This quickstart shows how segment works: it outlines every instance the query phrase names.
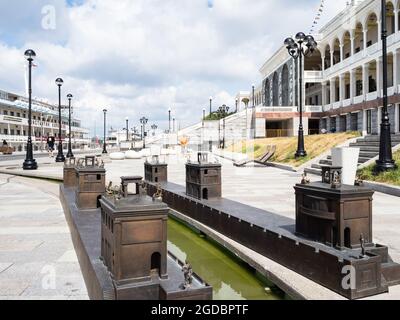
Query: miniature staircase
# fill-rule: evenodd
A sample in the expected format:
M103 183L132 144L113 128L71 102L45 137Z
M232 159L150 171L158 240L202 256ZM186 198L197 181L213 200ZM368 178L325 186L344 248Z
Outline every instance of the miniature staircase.
M360 165L374 158L379 155L379 139L380 139L379 135L370 135L363 138L358 139L355 143L351 143L349 147L355 147L360 148L360 154L358 162L359 166ZM332 159L330 155L326 159L320 160L318 164L313 164L310 168L306 168L304 171L308 174L312 174L321 176L321 166L332 165ZM400 134L392 134L392 148L400 144Z

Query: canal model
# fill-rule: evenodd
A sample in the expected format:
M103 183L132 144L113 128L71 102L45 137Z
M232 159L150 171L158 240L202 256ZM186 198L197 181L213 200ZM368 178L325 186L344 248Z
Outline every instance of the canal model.
M279 300L287 298L284 293L260 275L249 266L237 258L220 246L184 224L170 217L168 223L168 250L182 261L188 260L192 264L194 271L213 287L213 294L214 300Z

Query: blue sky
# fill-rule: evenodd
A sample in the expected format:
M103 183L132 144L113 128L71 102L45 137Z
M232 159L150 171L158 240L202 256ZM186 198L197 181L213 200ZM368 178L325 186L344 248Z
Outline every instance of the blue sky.
M105 106L109 111L110 125L121 128L127 115L135 125L143 114L160 127L166 127L167 110L170 106L182 127L195 122L200 118L203 107L207 106L209 95L215 96L215 107L222 104L233 105L236 91L249 89L252 83L258 84L261 80L258 71L263 62L280 46L284 38L301 30L309 31L320 0L117 0L2 0L0 4L0 89L24 93L24 66L23 51L29 47L36 51L38 68L34 69L34 96L56 101L56 87L53 81L60 76L66 81L63 90L74 94L76 111L87 127L94 129L95 121L100 133L102 110ZM324 22L344 8L346 0L327 0ZM43 29L43 21L48 22L48 5L54 7L55 19L55 29Z

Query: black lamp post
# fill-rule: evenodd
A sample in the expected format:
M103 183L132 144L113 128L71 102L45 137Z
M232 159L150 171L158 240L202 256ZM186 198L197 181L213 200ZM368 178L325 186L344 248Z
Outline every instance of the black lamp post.
M145 128L148 121L149 120L145 117L142 117L140 120L141 125L142 123L143 129L143 147L145 150L146 146L145 142L146 134Z
M169 126L168 133L171 133L171 109L170 107L168 111L169 119L168 117L169 121Z
M239 112L238 111L238 100L236 97L235 101L235 105L236 109L235 107L235 113Z
M104 132L103 139L103 149L102 153L105 154L109 153L107 151L106 134L106 119L107 109L105 109L103 110L104 120L104 130L103 134Z
M383 98L382 119L380 137L379 158L376 162L375 170L377 173L386 171L396 169L397 167L393 159L392 150L391 131L388 110L388 92L387 94L388 81L387 66L388 68L387 55L387 37L386 14L386 0L381 0L381 5L382 17L381 21L382 37L383 72Z
M129 142L129 118L127 117L125 118L126 122L126 141Z
M69 102L69 137L68 148L68 152L66 157L69 158L73 158L74 156L72 151L72 147L71 136L72 136L71 129L71 101L73 97L73 95L68 93L67 98Z
M55 82L58 87L59 97L59 138L58 153L55 161L58 162L65 162L65 157L63 153L62 136L62 127L61 102L61 88L63 84L63 80L61 78L57 78Z
M303 116L303 90L302 86L303 78L303 58L313 53L317 47L317 44L312 35L306 35L300 31L295 37L295 41L293 38L287 38L284 43L286 46L289 53L293 58L296 62L299 58L299 69L300 73L299 80L299 96L300 116L300 120L298 138L298 146L297 151L295 155L296 158L308 156L304 146L304 141Z
M203 112L202 123L203 128L204 127L206 115L206 110L207 109L203 108Z
M155 130L157 130L158 126L154 124L151 126L151 127L153 131L153 136L155 136Z
M211 95L209 99L210 104L209 108L210 112L210 116L212 113L212 101L213 99Z
M29 98L28 121L28 136L27 145L26 158L23 164L23 170L36 170L38 167L36 160L33 157L33 150L31 133L32 131L32 113L31 109L32 101L32 65L33 61L36 56L35 52L30 49L25 51L25 56L29 63L29 67L28 90Z

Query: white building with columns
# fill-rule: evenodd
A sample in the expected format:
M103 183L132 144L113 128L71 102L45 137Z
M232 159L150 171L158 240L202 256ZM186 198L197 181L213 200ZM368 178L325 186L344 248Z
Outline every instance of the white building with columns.
M314 36L318 44L318 50L304 60L304 92L303 96L304 116L304 127L307 135L320 132L323 128L332 132L351 131L359 131L365 134L379 134L380 127L382 100L382 63L381 26L381 0L354 0L349 2L346 8L325 25ZM296 135L299 121L299 90L298 85L299 71L298 65L289 55L283 44L281 48L263 64L260 70L263 80L255 92L257 137L273 136L287 136ZM399 133L400 111L400 0L389 0L387 4L388 79L389 111L392 133ZM282 35L282 41L289 35Z

